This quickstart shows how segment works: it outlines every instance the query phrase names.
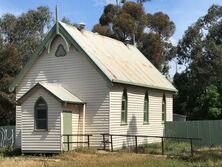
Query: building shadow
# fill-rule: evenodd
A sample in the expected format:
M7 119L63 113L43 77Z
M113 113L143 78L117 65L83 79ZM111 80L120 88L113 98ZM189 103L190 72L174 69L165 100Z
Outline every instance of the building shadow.
M129 123L128 129L127 131L127 135L137 135L138 130L137 129L137 122L136 117L137 116L133 115ZM125 145L126 143L126 146L130 148L135 146L135 137L127 137L126 141Z

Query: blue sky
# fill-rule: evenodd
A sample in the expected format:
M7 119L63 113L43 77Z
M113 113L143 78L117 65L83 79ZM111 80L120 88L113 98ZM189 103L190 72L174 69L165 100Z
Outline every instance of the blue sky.
M13 14L18 15L30 9L34 9L41 5L48 6L54 15L56 2L58 1L59 7L59 17L61 18L64 16L68 18L73 22L77 23L82 22L86 23L86 28L91 31L93 25L97 23L105 5L110 2L115 2L115 0L6 0L0 0L0 15L8 12ZM172 38L172 41L176 43L180 39L182 38L183 34L187 27L193 23L201 16L207 13L207 9L213 4L217 4L222 5L222 0L153 0L144 4L146 12L153 13L159 11L161 11L169 15L171 19L176 25L176 29L175 33ZM174 72L176 70L172 67L171 74L171 76ZM173 67L174 65L171 63Z

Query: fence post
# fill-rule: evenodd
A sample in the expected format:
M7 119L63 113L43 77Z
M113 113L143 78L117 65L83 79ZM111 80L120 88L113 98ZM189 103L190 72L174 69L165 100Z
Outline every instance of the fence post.
M67 135L67 140L68 148L68 152L70 150L69 145L69 135Z
M162 151L162 155L164 155L164 140L162 136L161 139L161 143Z
M110 138L111 136L111 152L113 152L113 139L111 134Z
M211 132L210 120L209 122L208 120L209 132L210 144L211 145L212 145Z
M193 142L191 137L190 141L191 149L191 156L193 156Z
M104 148L102 149L106 150L106 149L105 136L105 134L101 134L103 135L103 138Z
M88 147L89 149L90 145L90 139L89 135L87 135L87 139L88 143L87 141Z
M135 136L135 143L136 149L136 153L138 153L138 149L137 140L137 136Z
M199 129L199 121L197 121L197 137L200 138ZM198 142L199 146L201 146L201 144L202 143Z

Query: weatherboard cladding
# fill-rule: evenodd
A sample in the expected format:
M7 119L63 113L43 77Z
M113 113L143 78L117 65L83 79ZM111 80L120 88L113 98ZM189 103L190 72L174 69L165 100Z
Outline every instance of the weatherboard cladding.
M164 124L162 121L162 115L161 111L162 107L162 103L163 91L142 88L138 87L127 86L122 86L118 85L111 88L110 93L110 134L134 134L154 136L163 136ZM128 101L128 119L126 125L121 125L121 100L124 87L127 89ZM135 139L133 138L117 137L113 137L114 148L120 148L124 146L130 145L134 145ZM166 114L167 112L166 119L168 121L172 121L172 109L173 103L172 98L172 94L165 92L166 98L166 105L167 103ZM145 92L148 91L149 97L149 122L144 124L143 117L143 109ZM151 143L159 140L160 139L149 138L147 139L143 138L139 138L137 143Z
M59 23L60 31L60 35L64 36L68 43L71 43L83 52L87 58L88 57L97 68L109 81L113 82L139 86L144 87L148 87L156 89L166 90L175 92L177 91L173 85L154 67L136 47L131 45L127 45L117 40L94 33L84 30L79 31L76 27L60 22ZM25 75L23 71L27 71L27 68L30 68L30 65L28 66L21 72L13 83L10 87L12 89L16 86L23 76ZM53 36L53 32L55 33L54 26L44 42L49 44L50 48L50 40ZM65 46L68 45L66 41ZM43 49L45 47L40 47ZM32 62L29 63L32 64Z
M22 129L21 133L22 139L21 147L23 152L38 150L39 151L53 151L60 152L61 148L61 125L60 121L62 108L61 107L61 103L59 102L50 94L45 90L45 89L41 88L39 90L30 95L30 96L27 100L22 103ZM34 122L34 109L33 105L40 96L44 98L47 104L48 110L48 130L46 131L35 131Z
M21 106L16 106L16 139L15 143L16 147L21 147L21 125L22 117Z
M82 110L82 106L75 106L77 107L73 109L72 114L72 134L82 134L82 126L83 128L82 123L83 123L82 120L82 115L83 111ZM81 142L83 138L82 136L73 136L72 139L73 142ZM81 146L81 144L73 143L72 145L75 149L77 146Z
M108 133L108 122L109 100L109 89L107 83L104 79L92 65L88 61L85 57L72 46L70 46L70 49L66 56L62 57L56 57L55 54L56 49L59 44L64 44L64 40L60 37L58 37L53 41L50 53L47 52L47 50L33 63L32 67L28 70L23 78L20 82L16 89L16 99L18 99L28 91L32 87L39 82L56 83L61 84L64 88L68 90L73 94L80 98L82 101L86 102L85 129L85 133L92 133L96 135L91 139L93 145L99 145L101 139L99 133ZM16 115L17 115L16 123L17 129L17 134L21 133L19 128L21 120L20 115L21 111L17 105ZM19 138L17 141L19 147Z

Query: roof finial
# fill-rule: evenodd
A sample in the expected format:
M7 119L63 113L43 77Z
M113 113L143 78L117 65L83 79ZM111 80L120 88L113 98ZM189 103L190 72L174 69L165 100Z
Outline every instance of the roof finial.
M58 2L57 0L56 7L56 33L59 34L59 30L58 17Z

